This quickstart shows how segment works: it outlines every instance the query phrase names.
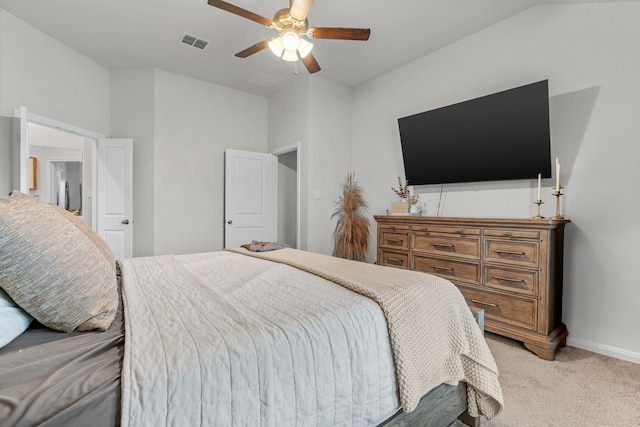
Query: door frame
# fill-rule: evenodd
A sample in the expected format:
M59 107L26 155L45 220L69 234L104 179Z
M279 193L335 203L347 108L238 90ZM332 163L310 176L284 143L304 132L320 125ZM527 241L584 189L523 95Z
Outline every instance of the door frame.
M26 131L27 137L20 136L19 159L19 172L20 188L27 182L26 167L28 160L28 124L32 123L48 127L90 139L92 144L92 156L91 160L92 170L92 183L96 183L97 177L97 140L106 138L104 135L62 122L35 114L31 113L24 107L14 108L14 117L21 120L21 133ZM97 205L96 197L91 198L92 211L91 226L94 231L97 231L97 215L96 211ZM22 121L24 120L24 128L23 130Z
M301 242L301 144L298 140L298 142L287 145L271 150L270 154L277 156L275 157L295 151L296 153L296 226L296 248L300 250ZM276 208L278 205L276 202ZM278 216L277 210L276 213Z

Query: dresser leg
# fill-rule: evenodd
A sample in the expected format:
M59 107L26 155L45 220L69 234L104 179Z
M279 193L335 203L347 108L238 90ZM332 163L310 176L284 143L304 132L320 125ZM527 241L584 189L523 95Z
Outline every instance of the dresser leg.
M555 358L555 353L558 348L566 346L566 341L568 334L565 324L560 324L554 331L545 338L543 342L524 342L525 347L542 359L553 361Z
M525 347L534 353L540 358L546 360L553 361L555 357L556 346L546 347L524 342Z
M558 348L565 347L566 345L566 341L568 333L561 339L561 340L558 345Z

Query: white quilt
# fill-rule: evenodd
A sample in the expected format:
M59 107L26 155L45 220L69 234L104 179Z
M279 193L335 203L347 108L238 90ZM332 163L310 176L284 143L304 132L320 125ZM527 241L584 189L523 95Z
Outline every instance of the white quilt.
M374 426L391 415L399 408L392 355L384 314L374 301L321 278L288 266L228 252L129 259L121 261L126 328L125 352L122 379L122 426Z
M460 291L448 280L432 275L414 271L350 261L345 259L288 248L269 252L250 252L244 248L228 249L246 255L289 265L331 281L376 301L384 313L393 351L400 402L405 412L411 412L416 408L421 397L441 383L456 384L461 380L467 383L467 409L471 416L484 415L489 419L499 414L503 406L502 390L498 380L498 370L492 355Z

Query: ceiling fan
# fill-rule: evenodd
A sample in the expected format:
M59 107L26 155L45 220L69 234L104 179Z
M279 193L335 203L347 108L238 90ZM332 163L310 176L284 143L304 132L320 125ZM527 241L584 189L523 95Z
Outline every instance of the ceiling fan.
M235 54L238 58L245 58L262 50L269 47L274 54L286 61L296 62L300 58L310 73L318 72L321 68L311 52L313 44L306 40L304 36L314 39L338 39L367 41L370 35L370 29L352 28L320 27L308 28L307 14L314 0L289 0L290 7L278 10L272 20L242 8L221 0L208 0L208 4L218 8L272 28L278 33L278 37L267 39L256 44Z

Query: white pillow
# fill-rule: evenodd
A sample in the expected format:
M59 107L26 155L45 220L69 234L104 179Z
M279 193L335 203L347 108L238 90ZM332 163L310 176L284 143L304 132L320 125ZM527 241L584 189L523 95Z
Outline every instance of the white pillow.
M32 319L26 312L16 305L6 293L0 288L0 348L5 346L25 331L28 327L32 320Z

